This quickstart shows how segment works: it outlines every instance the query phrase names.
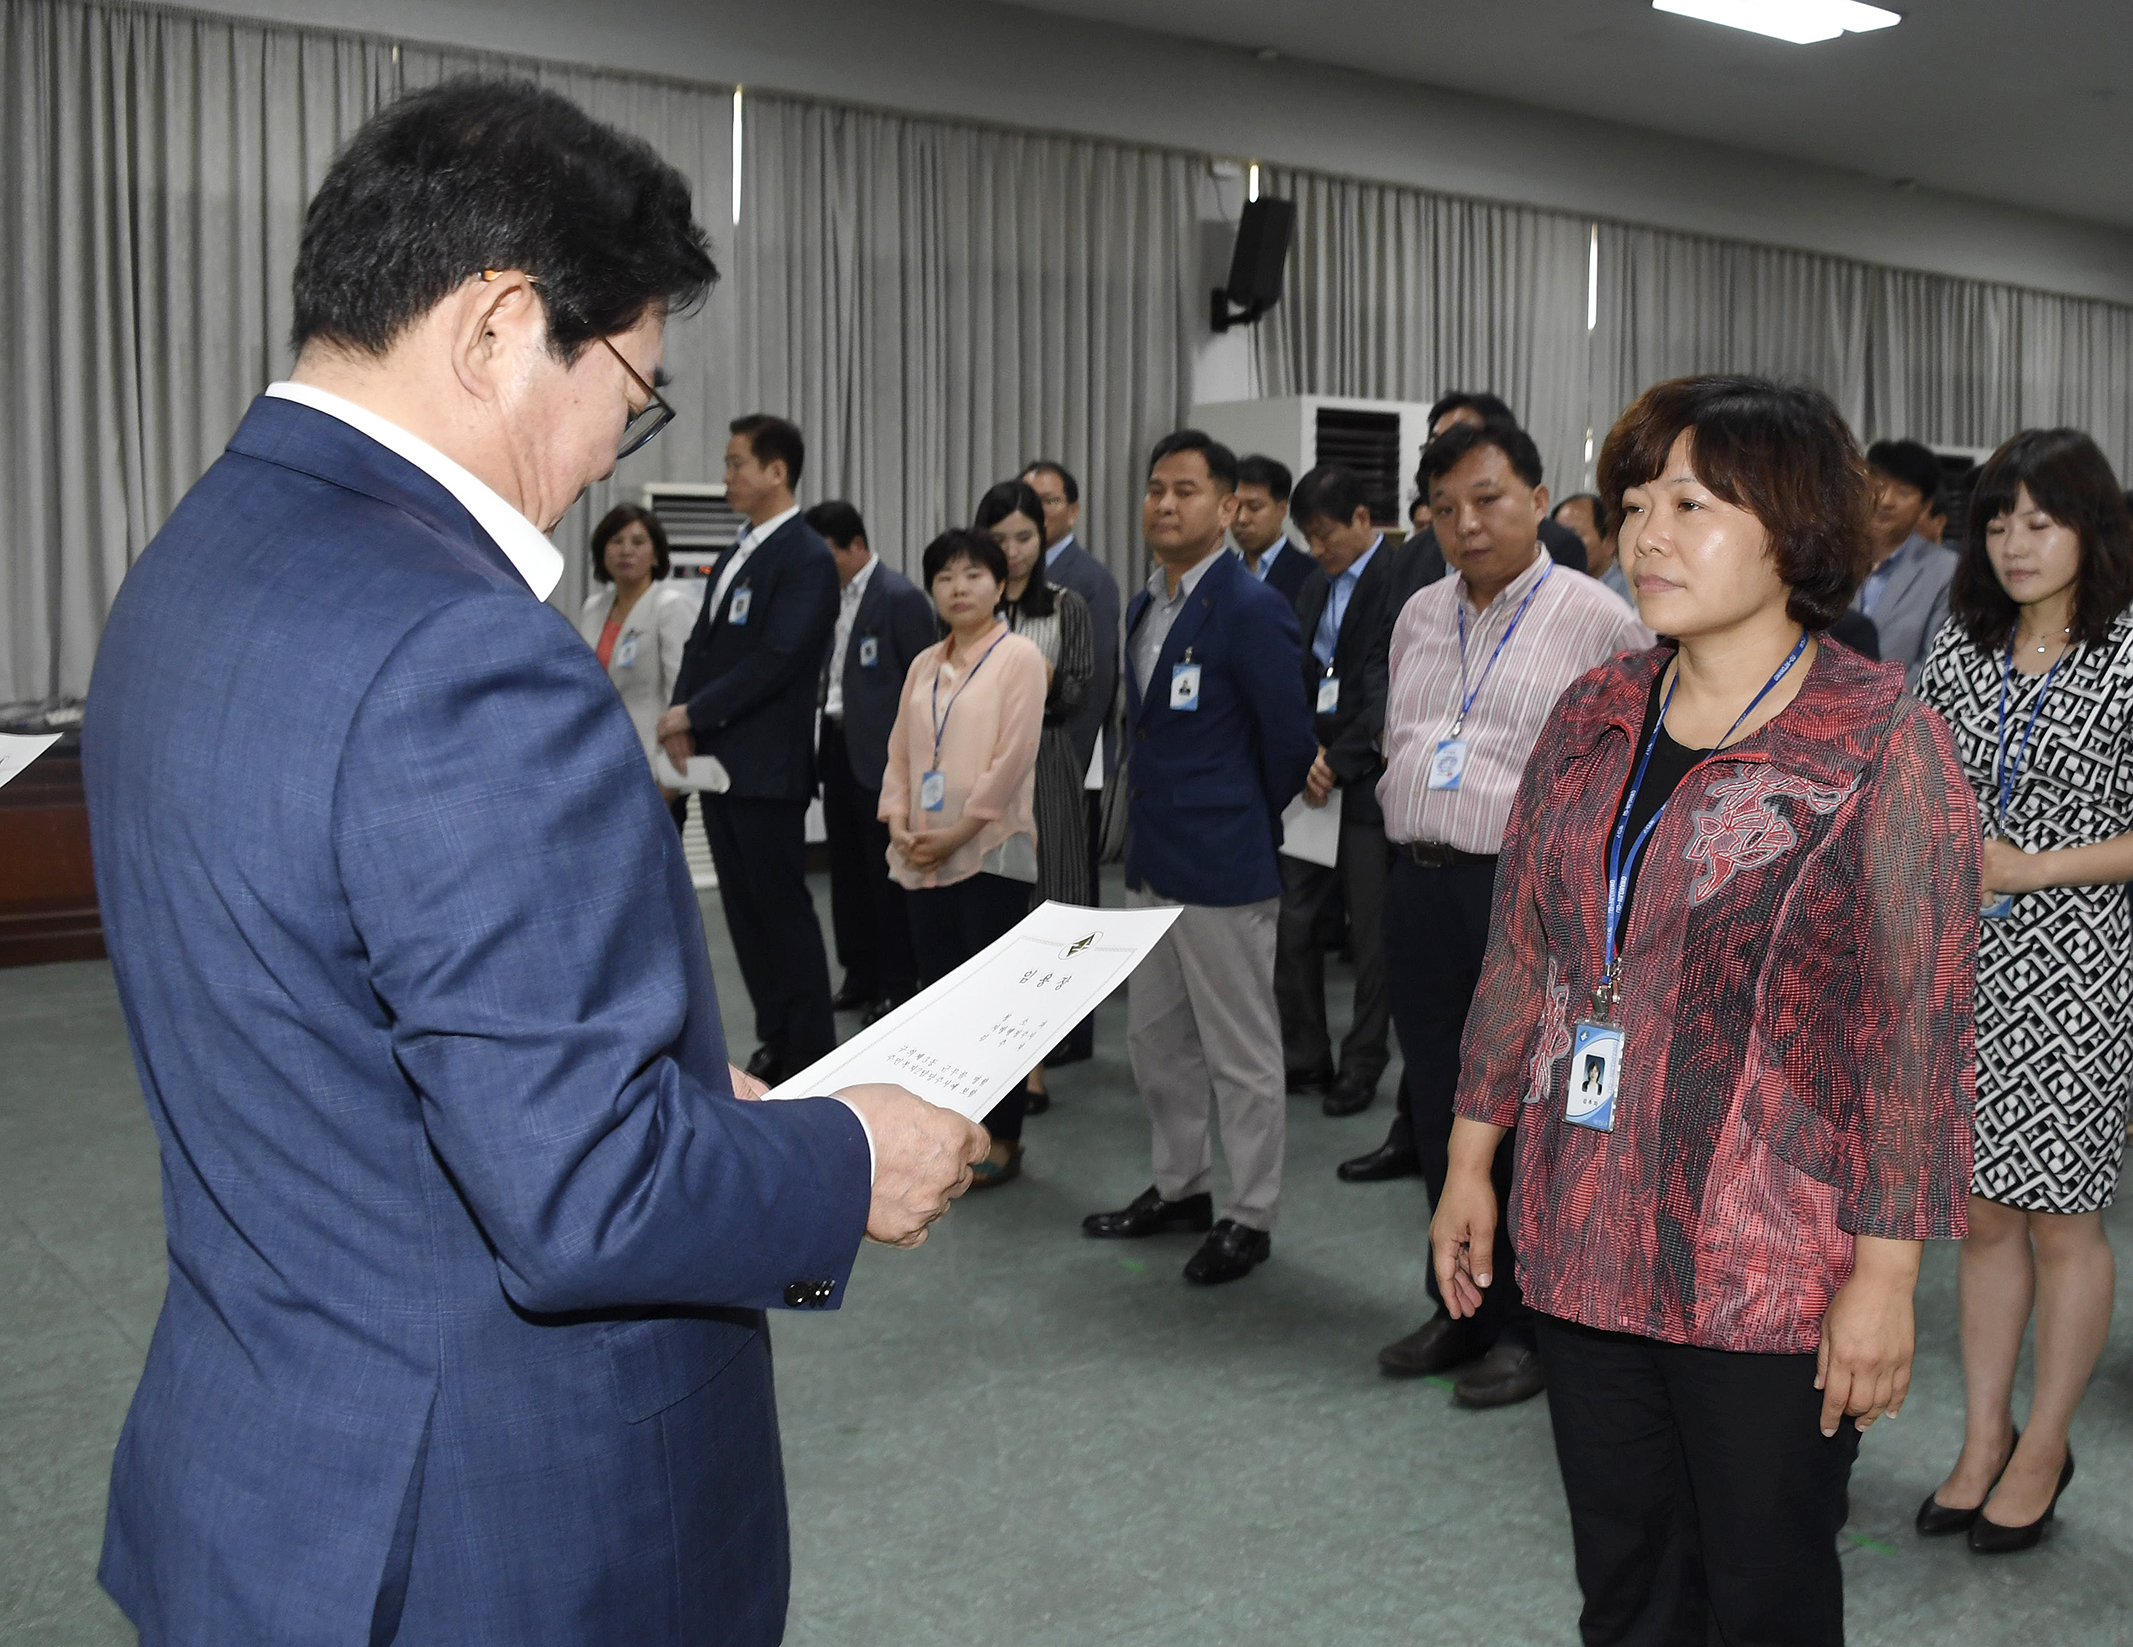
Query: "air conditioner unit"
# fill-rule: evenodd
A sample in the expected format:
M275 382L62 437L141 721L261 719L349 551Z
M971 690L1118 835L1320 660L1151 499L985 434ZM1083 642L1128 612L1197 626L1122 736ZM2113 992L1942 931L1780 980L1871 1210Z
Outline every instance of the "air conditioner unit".
M673 567L699 573L711 566L744 532L747 520L727 504L725 484L661 481L643 485L638 502L658 516L667 533Z
M1362 476L1375 523L1402 533L1415 492L1414 473L1420 448L1427 438L1428 404L1318 396L1295 396L1202 404L1191 409L1190 422L1243 455L1258 453L1278 460L1296 476L1319 464L1338 464Z

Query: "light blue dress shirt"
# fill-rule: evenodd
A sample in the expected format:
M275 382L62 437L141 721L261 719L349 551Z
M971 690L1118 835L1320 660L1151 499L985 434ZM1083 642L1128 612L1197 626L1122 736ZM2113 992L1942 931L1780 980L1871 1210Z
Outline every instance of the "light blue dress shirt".
M1071 532L1045 551L1045 562L1048 569L1055 564L1057 560L1076 540L1076 535Z
M1357 584L1383 540L1381 533L1369 548L1343 572L1332 580L1327 601L1312 639L1312 651L1322 668L1330 669L1342 623Z

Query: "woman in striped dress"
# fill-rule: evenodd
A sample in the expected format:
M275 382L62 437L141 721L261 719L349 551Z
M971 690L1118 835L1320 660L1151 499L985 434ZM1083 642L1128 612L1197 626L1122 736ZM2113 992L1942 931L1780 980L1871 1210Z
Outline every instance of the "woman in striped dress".
M1045 577L1042 503L1030 485L1018 479L995 484L981 499L974 523L1000 546L1008 561L1009 579L1001 612L1013 631L1030 640L1043 653L1050 672L1036 776L1038 879L1034 899L1087 905L1096 902L1088 864L1083 773L1075 755L1069 724L1084 706L1095 666L1094 625L1088 606L1077 592L1051 585ZM1042 1114L1048 1103L1041 1063L1029 1078L1030 1112Z

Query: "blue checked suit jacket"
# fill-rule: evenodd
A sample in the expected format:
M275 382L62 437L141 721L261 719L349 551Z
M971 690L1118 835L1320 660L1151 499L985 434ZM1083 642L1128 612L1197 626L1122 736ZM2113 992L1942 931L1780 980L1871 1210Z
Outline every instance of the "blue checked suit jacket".
M83 738L100 900L139 1076L159 1136L170 1259L167 1298L114 1460L102 1580L151 1645L775 1642L782 1630L788 1568L784 1499L763 1308L840 1299L871 1193L864 1131L838 1101L735 1102L696 898L627 714L592 653L438 483L336 418L263 398L126 578L102 641Z

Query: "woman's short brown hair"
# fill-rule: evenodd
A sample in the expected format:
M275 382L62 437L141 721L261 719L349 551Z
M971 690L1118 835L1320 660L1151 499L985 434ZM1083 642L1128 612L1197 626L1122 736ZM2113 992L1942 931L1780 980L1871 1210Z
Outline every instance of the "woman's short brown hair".
M612 575L605 565L604 552L608 542L631 523L644 524L655 553L655 563L652 575L655 580L668 578L672 570L670 547L663 525L653 511L634 504L618 503L603 517L593 530L590 548L592 578L601 583L612 582Z
M2088 434L2069 428L2026 430L2010 438L1985 462L1969 506L1963 546L1948 593L1950 616L1980 650L1996 652L2010 642L2018 615L1986 553L1986 531L1992 521L2013 511L2019 490L2026 487L2032 504L2080 538L2080 554L2070 626L2075 644L2099 644L2133 598L2133 519L2108 460Z
M1854 436L1833 403L1820 391L1741 375L1704 375L1664 381L1646 390L1614 426L1601 451L1598 475L1609 519L1621 521L1625 491L1660 477L1676 437L1689 433L1694 474L1717 496L1753 515L1765 528L1776 573L1789 590L1787 613L1807 630L1824 630L1845 612L1864 574L1872 493L1868 473Z

